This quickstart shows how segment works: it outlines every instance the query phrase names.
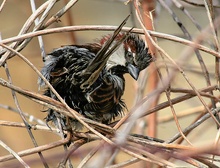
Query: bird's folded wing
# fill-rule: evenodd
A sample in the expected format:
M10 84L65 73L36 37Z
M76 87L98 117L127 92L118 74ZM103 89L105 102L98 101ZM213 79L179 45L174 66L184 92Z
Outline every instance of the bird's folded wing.
M129 15L120 25L114 32L110 39L106 42L96 55L94 59L90 62L87 68L82 72L80 76L81 76L85 79L81 86L80 86L83 90L88 88L96 81L99 76L100 73L105 66L107 62L108 59L115 50L125 41L129 34L132 29L130 29L127 33L123 35L121 39L116 42L113 46L111 46L113 42L117 36L120 32L122 28L126 23L127 19L128 21Z

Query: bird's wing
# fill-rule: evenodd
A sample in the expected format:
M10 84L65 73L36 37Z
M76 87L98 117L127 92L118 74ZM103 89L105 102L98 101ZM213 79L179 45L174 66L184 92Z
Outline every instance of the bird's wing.
M117 43L112 46L111 46L113 42L117 36L120 32L122 28L126 23L127 19L128 21L129 15L120 25L114 32L110 39L106 42L96 55L94 59L90 62L87 68L82 72L80 76L84 78L86 80L81 84L80 88L84 90L85 89L89 88L97 79L98 78L100 73L105 66L107 62L108 59L113 52L125 41L129 34L132 29L127 32L127 33L123 35L121 39L117 41Z

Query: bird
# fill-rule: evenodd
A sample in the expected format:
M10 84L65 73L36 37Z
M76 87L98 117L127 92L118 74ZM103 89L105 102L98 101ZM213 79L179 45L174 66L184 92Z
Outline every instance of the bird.
M69 106L83 116L89 119L105 124L110 124L116 117L121 116L126 108L126 105L122 98L125 88L125 81L124 74L129 73L136 81L138 78L140 70L141 71L149 66L153 59L143 39L130 31L124 32L120 32L126 21L125 19L118 28L114 31L112 35L110 34L103 36L97 42L80 45L66 45L56 49L49 53L45 58L44 65L41 71L42 75L47 79L58 93L65 101ZM58 123L58 117L64 130L70 127L72 129L77 130L79 126L78 122L74 119L67 120L66 116L51 109L47 109L48 114L46 118L46 122L52 121L56 126ZM45 88L44 95L48 96L56 100L59 100L57 98L45 84L45 83L40 77L38 82L40 86Z

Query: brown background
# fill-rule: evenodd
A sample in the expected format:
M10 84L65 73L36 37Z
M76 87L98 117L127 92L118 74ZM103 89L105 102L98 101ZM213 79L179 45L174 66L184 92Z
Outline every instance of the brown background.
M108 0L81 0L70 10L74 25L119 25L124 18L130 13L129 6L121 2ZM20 1L8 0L3 10L0 14L0 32L3 39L16 36L24 23L31 14L30 2L26 0ZM37 80L38 76L18 57L15 57L7 61L14 85L36 92L42 93L38 89ZM0 126L0 139L15 151L19 151L34 147L26 130L24 129ZM196 146L213 142L217 131L215 123L210 119L201 126L193 133L189 135L189 138ZM182 36L181 32L176 24L165 10L158 7L159 12L155 21L156 31ZM47 35L43 37L46 52L50 52L54 48L67 44L72 44L71 33L60 33L56 34ZM40 70L43 65L40 54L39 45L35 37L21 53L26 57ZM42 106L37 104L18 94L17 94L19 101L22 110L42 120L43 120L46 114L41 112ZM159 45L173 58L178 58L185 48L183 45L168 41L159 39ZM178 132L173 119L171 122L158 124L158 137L162 139L168 139ZM77 44L81 44L91 42L95 39L109 32L84 31L75 33ZM61 139L60 137L48 132L38 131L33 131L39 146L45 144ZM124 97L126 103L129 109L132 107L135 94L133 91L135 82L128 76L126 76L126 89ZM193 15L203 28L207 27L208 21L204 8L194 8L186 6L189 11ZM13 100L10 90L0 86L0 104L16 107ZM22 122L19 115L10 111L0 108L0 120L12 121L17 122ZM191 107L202 105L196 98L174 106L177 112L185 110ZM183 16L182 12L175 8L172 9L177 13L189 30L192 35L196 36L198 32L189 19ZM186 71L186 73L190 79L197 88L201 88L206 86L205 82L203 77ZM201 53L208 66L213 77L214 67L214 57ZM190 88L183 79L181 75L178 75L175 81L172 85L175 87L186 88ZM195 115L179 120L182 128L185 128L197 115ZM61 22L53 24L51 27L60 27L68 25L66 16L62 16ZM62 146L43 153L47 157L58 151L63 151ZM193 66L197 68L199 65L195 57L187 61L188 66ZM171 109L167 108L159 112L159 117L171 115ZM51 15L63 6L64 2L60 1L52 11ZM0 78L7 79L4 68L0 67ZM0 156L8 154L6 150L0 147ZM38 6L45 1L37 0ZM167 99L162 95L160 102ZM126 26L132 26L130 20ZM158 63L161 61L158 58ZM29 157L25 157L27 160ZM11 161L7 163L13 163Z

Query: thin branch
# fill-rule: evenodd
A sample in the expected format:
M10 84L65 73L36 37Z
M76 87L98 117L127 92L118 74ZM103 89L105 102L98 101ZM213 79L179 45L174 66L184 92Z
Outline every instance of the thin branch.
M27 20L20 31L18 35L18 36L23 34L27 33L27 32L30 28L31 26L34 22L35 18L37 18L42 12L43 14L43 12L50 2L50 1L51 0L47 1L38 8L35 13L32 14ZM4 50L0 52L0 56L1 54L2 56L0 59L0 67L4 64L7 59L10 58L10 54L13 54L10 52L6 52L6 50ZM13 48L17 47L17 46L23 42L24 41L18 41L16 42L11 44L10 47ZM27 41L26 37L24 40ZM5 55L2 55L3 54Z
M161 0L158 0L163 7L169 12L173 19L180 28L184 34L187 39L192 40L192 38L189 32L182 22L181 21L174 12L174 11L170 9L168 5ZM195 49L194 51L197 57L198 62L199 62L206 81L207 86L210 86L211 84L209 73L204 61L199 51L200 50ZM203 105L206 106L205 102L203 100L199 94L198 93L198 97ZM186 79L189 84L194 90L196 89L190 81L186 78ZM215 108L216 108L215 102L211 97L211 101L214 109ZM216 121L217 125L219 125L219 117L216 117L216 119L212 118ZM214 92L210 91L210 94L213 95L213 93Z
M50 126L50 128L47 126L37 125L33 124L28 126L30 126L30 129L35 130L40 130L52 132L57 133L59 133L59 130L55 128L51 128ZM16 127L21 128L26 128L25 124L23 123L13 122L0 120L0 126Z
M211 117L210 113L207 113L201 117L198 121L185 128L183 131L183 133L186 133L192 130L197 127L209 118ZM179 134L178 132L176 135L171 138L171 139L167 141L167 143L171 143L173 142L181 136L180 132ZM213 115L217 113L219 113L220 109L220 108L216 108L218 109L213 109L212 112Z
M28 113L24 112L23 111L23 115L30 121L28 122L35 122L41 125L46 125L46 123L42 120ZM6 105L0 104L0 108L2 108L16 113L19 114L19 110L10 106Z
M26 129L32 141L32 142L36 148L38 146L37 141L36 141L34 136L31 130L30 129L29 124L24 116L23 112L22 111L18 100L16 94L14 90L11 90L13 99L14 99L15 104L19 112L20 116L26 127ZM9 71L7 64L6 62L4 65L6 74L8 78L10 84L12 84L12 79L10 74ZM41 152L38 153L38 154L41 159L42 163L43 163L45 168L49 168L49 167L46 162Z
M111 141L111 140L107 138L91 127L85 122L80 118L80 114L75 111L69 107L63 99L56 91L52 86L45 78L37 69L32 63L21 54L9 47L3 44L0 44L3 47L9 50L10 51L15 53L21 58L41 77L51 90L56 96L58 99L70 113L72 116L73 117L76 119L87 128L91 131L93 132L107 142L113 145L115 144Z
M2 141L0 139L0 145L10 153L11 153L13 157L14 157L26 168L30 168L19 155L15 152Z
M201 3L197 3L189 0L182 0L180 1L184 1L184 2L194 6L202 7L206 6L205 5ZM218 8L220 8L220 6L216 5L213 5L213 7Z
M44 47L43 39L42 36L38 36L38 40L41 51L42 58L44 58L46 55ZM30 0L31 7L32 11L33 14L36 10L35 0ZM38 26L39 20L39 18L36 18L34 22L36 27L37 24Z
M1 44L7 44L12 42L19 41L24 39L31 38L37 36L50 34L55 33L60 33L72 31L95 31L93 30L100 31L113 31L118 27L116 26L104 26L92 25L94 26L89 25L86 25L82 26L69 26L58 28L52 28L44 30L40 30L35 32L32 32L5 39L1 40L0 43ZM148 32L151 36L155 37L169 40L183 44L187 45L191 47L195 48L208 53L215 57L216 57L220 58L220 53L217 52L209 48L194 42L195 41L190 41L179 37L168 34L157 32L152 31L148 30ZM143 30L141 29L135 28L130 31L133 33L143 34ZM220 25L220 17L218 17L215 21L215 25L216 27ZM126 32L132 28L128 27L125 27L121 29L123 30L121 31L126 31ZM201 36L205 34L204 32L201 32ZM0 59L0 66L2 65ZM3 52L0 52L0 56L2 53Z
M48 20L41 28L44 29L53 23L59 21L60 17L62 17L74 4L78 2L78 0L70 0L65 6L49 19Z
M59 167L63 167L61 166L65 167L66 164L72 153L75 151L84 144L87 143L88 143L88 141L84 139L80 139L76 141L75 141L71 147L70 147L69 151L66 152L64 157L60 163L59 162Z
M0 6L0 13L1 13L5 5L7 0L3 0L2 4Z
M44 145L33 148L32 148L19 152L16 153L21 157L26 156L37 153L42 152L46 150L47 150L57 147L61 146L69 142L71 137L70 134L67 134L67 137L64 139L60 140L56 142L51 143ZM2 162L14 159L14 156L12 155L6 155L8 156L4 156L0 157L0 162Z

